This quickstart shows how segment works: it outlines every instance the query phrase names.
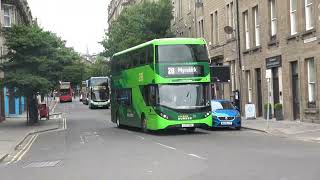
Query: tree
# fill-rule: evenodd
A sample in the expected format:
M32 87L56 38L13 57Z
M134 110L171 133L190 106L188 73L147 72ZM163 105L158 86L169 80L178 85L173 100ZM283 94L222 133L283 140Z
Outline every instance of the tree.
M142 3L129 7L122 11L118 19L112 22L108 32L107 31L106 36L102 43L105 49L104 56L111 57L115 53L142 43L153 39L160 38L168 37L172 36L170 32L170 24L173 17L172 12L173 8L170 0L161 0L157 2L149 1L143 1Z
M8 54L1 58L5 59L2 69L4 70L5 77L4 80L4 85L9 88L14 88L17 95L24 96L27 98L28 114L30 119L29 123L32 124L38 122L37 102L36 95L39 93L43 94L46 93L57 85L59 79L61 78L63 69L67 65L72 65L77 57L75 52L71 49L65 47L65 42L54 34L43 30L37 26L15 26L9 29L5 29L3 32L6 40L5 44L9 50Z
M110 75L110 69L108 64L109 60L108 62L105 57L101 56L97 56L96 61L95 59L95 63L90 66L89 71L90 77L97 76L106 76Z

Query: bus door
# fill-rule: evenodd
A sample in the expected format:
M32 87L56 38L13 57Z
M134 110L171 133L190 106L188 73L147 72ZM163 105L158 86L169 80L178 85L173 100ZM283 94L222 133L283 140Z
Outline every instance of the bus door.
M151 86L147 86L144 93L145 101L147 106L147 110L146 115L147 121L149 121L155 119L156 119L157 115L154 110L154 109L156 105L157 99L157 86L155 85L149 85Z
M132 125L132 122L130 121L134 116L132 109L132 94L131 89L124 89L119 91L121 92L117 94L120 96L118 96L119 106L118 111L118 115L120 119L121 123L128 125Z

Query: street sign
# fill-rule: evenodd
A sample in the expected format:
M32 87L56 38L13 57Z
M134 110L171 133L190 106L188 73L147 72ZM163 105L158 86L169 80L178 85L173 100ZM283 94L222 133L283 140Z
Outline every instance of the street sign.
M255 105L253 104L246 104L245 107L245 118L248 119L254 119L256 118L256 114Z

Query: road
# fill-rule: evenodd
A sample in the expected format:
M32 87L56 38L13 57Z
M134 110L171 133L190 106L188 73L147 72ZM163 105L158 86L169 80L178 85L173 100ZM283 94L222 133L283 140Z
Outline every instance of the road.
M320 180L320 144L304 142L279 137L248 130L237 131L233 130L225 130L213 131L199 130L194 133L188 133L184 131L175 131L156 134L145 134L136 129L118 129L110 120L110 110L90 110L79 102L58 104L56 111L62 112L67 121L66 129L39 134L28 151L22 159L16 163L0 166L1 180L36 180L40 179L53 180L119 180L142 180L163 179L178 180L182 179L191 180L223 179L252 180L260 179L271 180Z

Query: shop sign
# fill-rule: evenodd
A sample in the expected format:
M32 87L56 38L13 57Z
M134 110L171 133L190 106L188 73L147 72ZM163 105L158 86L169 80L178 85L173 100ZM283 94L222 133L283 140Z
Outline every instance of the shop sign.
M277 56L271 57L270 58L266 58L266 68L269 69L277 67L281 67L282 66L282 62L281 55Z

